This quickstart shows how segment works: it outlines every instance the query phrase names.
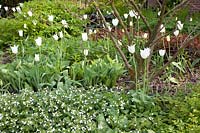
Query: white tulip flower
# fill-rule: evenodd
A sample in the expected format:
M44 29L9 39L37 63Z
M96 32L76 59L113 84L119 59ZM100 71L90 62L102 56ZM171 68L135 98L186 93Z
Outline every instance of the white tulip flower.
M117 27L116 26L118 25L119 21L116 17L115 19L112 19L112 22L113 26Z
M175 30L174 33L175 36L177 37L179 34L179 30Z
M18 30L19 36L22 37L23 37L23 30Z
M160 27L160 33L165 33L166 32L165 28L163 24L161 24Z
M35 54L34 60L37 62L41 60L40 59L39 54Z
M87 33L82 33L82 39L83 41L87 41L88 40L88 36Z
M180 31L181 30L183 29L183 25L185 25L180 22L182 21L177 21L177 27Z
M16 12L16 8L14 6L12 9L13 12Z
M32 11L29 11L27 12L28 16L32 17L33 14Z
M129 13L130 17L135 17L136 16L136 12L134 10L130 10Z
M27 28L27 24L25 24L22 26L26 29Z
M8 7L6 6L4 7L5 11L8 11Z
M21 9L18 5L16 8L16 9L18 13L21 13Z
M57 34L54 34L53 37L55 41L56 39L56 42L59 38Z
M150 48L144 48L144 50L140 50L140 54L143 59L145 59L149 57L150 56L150 52L151 52Z
M84 21L85 20L88 18L87 14L84 14L83 17Z
M64 37L63 32L61 30L59 33L59 37L62 38Z
M133 25L133 22L131 20L129 24L132 28Z
M160 49L159 51L159 55L162 56L164 56L166 52L166 50Z
M124 15L125 20L126 19L128 18L128 14L126 12Z
M171 38L170 40L170 35L166 36L167 43L168 42L170 42Z
M12 46L10 47L12 51L13 54L17 54L18 52L18 45L16 46L15 44L12 48Z
M88 49L84 49L84 50L83 52L86 57L88 54Z
M54 16L53 15L49 15L48 18L49 21L52 22L53 22Z
M147 39L148 37L148 33L144 33L143 36L144 39Z
M158 14L159 17L161 15L161 11L159 11Z
M36 39L35 40L37 46L41 46L42 44L42 39L43 38L39 37Z
M133 54L135 53L135 45L130 45L132 46L128 46L128 51Z

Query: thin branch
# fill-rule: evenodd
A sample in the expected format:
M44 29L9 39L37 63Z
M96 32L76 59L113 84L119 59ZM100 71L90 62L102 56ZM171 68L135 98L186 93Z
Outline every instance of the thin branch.
M131 43L131 39L128 31L120 16L119 13L116 8L114 4L114 2L112 2L111 5L115 15L118 19L120 24L121 24L125 32L125 34L128 40L129 44L130 46L132 42Z
M146 26L147 26L148 31L150 35L152 34L152 30L148 22L142 13L141 10L140 10L135 2L136 1L130 0L129 1L131 4L135 9L138 13L141 18Z

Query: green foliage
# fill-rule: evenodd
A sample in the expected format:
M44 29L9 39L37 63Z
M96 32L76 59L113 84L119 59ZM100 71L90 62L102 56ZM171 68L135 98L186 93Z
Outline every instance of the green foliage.
M104 87L97 87L77 88L68 88L66 87L52 91L44 90L36 93L32 91L25 89L18 94L8 94L6 93L0 96L0 132L36 132L38 131L45 132L49 131L54 132L107 132L111 133L130 132L148 132L155 133L153 132L174 133L189 132L198 133L200 130L200 118L199 120L200 112L200 104L198 104L200 99L199 93L194 92L183 97L183 95L176 95L175 97L167 96L149 96L141 92L137 92L131 91L127 93L114 91Z
M116 82L120 75L122 75L123 71L123 68L121 64L113 60L108 56L107 55L107 59L101 59L93 60L91 63L91 64L85 61L79 62L72 64L70 71L70 74L74 80L82 80L83 84L86 85L92 85L104 83L105 85L111 87L117 84L116 83Z
M73 3L62 0L56 1L57 0L49 1L38 0L34 0L29 2L25 2L22 8L22 12L20 13L18 12L14 13L14 18L0 19L0 24L1 28L0 33L1 43L6 44L11 43L11 41L15 42L14 41L19 39L18 30L24 30L24 35L27 37L31 38L35 36L39 36L50 37L54 34L59 31L63 31L68 37L72 36L76 36L80 35L80 32L82 29L83 24L76 14L78 12L78 8ZM48 16L53 14L54 18L53 22L48 21ZM68 22L68 27L64 27L61 22L62 20L66 20L67 24ZM27 12L30 11L33 13L33 16L29 16ZM24 24L26 24L28 28L24 28Z

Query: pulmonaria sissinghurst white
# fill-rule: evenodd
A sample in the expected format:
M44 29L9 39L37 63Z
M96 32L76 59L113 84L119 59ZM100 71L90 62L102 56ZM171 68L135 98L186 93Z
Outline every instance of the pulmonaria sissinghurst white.
M28 16L32 17L33 14L32 11L29 11L27 12Z
M37 62L40 61L40 57L39 54L35 54L34 60Z
M132 46L128 46L128 51L133 54L135 53L135 45L130 45Z
M49 15L48 18L49 21L52 22L53 22L54 16L53 15Z
M88 36L87 33L82 33L82 39L83 41L87 41L88 40Z
M23 37L23 30L18 30L19 36L22 37Z
M126 19L128 18L128 14L126 12L124 15L125 20Z
M185 25L180 22L182 21L177 21L177 27L180 31L181 30L183 29L183 25Z
M116 26L118 25L119 21L116 17L115 19L112 19L112 22L113 26L117 27Z
M84 51L83 51L85 56L89 55L88 54L88 49L84 49Z
M18 45L15 45L10 47L13 54L17 54L18 52Z
M179 30L175 30L174 33L175 36L177 37L179 34Z
M166 50L160 49L159 51L159 55L162 56L164 56L166 52Z
M42 44L42 39L43 38L39 37L36 39L35 40L37 46L41 46Z
M170 42L171 38L170 40L170 35L167 35L166 38L167 42Z
M53 37L55 41L56 39L56 42L59 38L57 34L54 34Z
M166 32L165 28L163 24L161 24L160 27L160 33L165 33Z
M150 48L144 48L144 50L140 50L140 54L143 59L145 59L149 57L150 56L150 52L151 52Z

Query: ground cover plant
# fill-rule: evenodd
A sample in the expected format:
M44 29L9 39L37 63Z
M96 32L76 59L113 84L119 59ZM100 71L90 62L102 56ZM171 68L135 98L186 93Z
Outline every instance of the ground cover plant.
M161 3L157 3L161 6L155 9L145 8L141 1L126 0L122 1L90 1L89 3L60 0L32 0L32 1L21 3L12 7L0 6L1 10L6 11L7 15L0 18L0 45L1 49L0 56L1 61L0 68L0 132L101 132L139 132L143 133L186 132L200 132L199 121L200 123L199 112L200 108L198 103L199 99L200 63L200 38L198 13L191 16L187 16L187 9L181 10L180 5L187 5L188 0L180 1L173 6L166 0Z

